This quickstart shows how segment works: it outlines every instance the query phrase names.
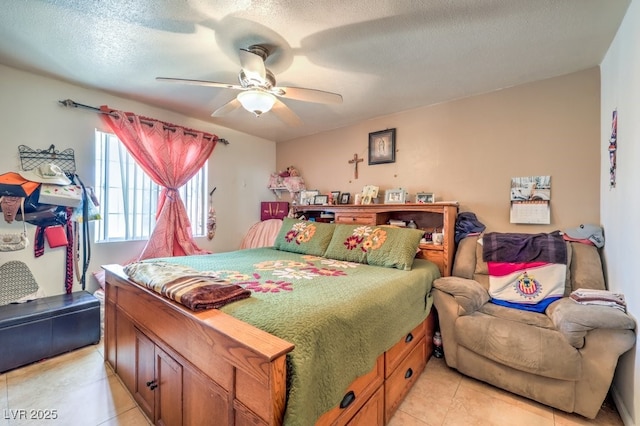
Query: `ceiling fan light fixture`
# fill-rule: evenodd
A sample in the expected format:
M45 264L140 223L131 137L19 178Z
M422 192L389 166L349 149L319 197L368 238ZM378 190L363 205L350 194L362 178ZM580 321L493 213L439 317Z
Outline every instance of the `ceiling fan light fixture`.
M271 110L276 100L275 96L267 92L259 90L248 90L240 93L237 97L238 100L246 110L258 116Z

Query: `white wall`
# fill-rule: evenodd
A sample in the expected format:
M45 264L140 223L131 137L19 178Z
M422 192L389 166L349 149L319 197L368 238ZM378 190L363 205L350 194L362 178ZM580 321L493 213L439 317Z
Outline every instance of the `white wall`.
M640 257L640 227L637 220L640 210L640 130L640 42L640 2L634 0L630 5L623 22L601 66L601 216L606 242L604 250L609 289L624 293L628 306L628 310L636 319L640 318L640 292L638 282L637 264ZM636 347L621 357L614 381L613 395L626 425L640 424L640 355ZM614 109L618 111L617 185L615 189L609 189L609 165L608 148L611 131L611 116Z
M237 249L246 230L259 219L259 200L273 200L273 196L266 188L269 176L275 169L275 143L270 141L125 99L72 85L56 80L0 66L0 120L2 131L0 138L0 173L20 170L18 146L23 144L35 149L46 149L53 143L58 150L69 148L74 149L78 174L87 186L94 185L94 130L110 131L101 122L98 114L87 110L62 107L57 100L71 99L79 103L94 106L106 104L113 108L127 111L215 134L230 141L230 145L217 144L209 163L209 188L217 187L214 197L218 226L215 238L209 242L205 237L196 240L202 248L217 252ZM45 245L45 255L35 259L32 244L25 250L16 252L0 252L0 264L13 260L20 260L26 263L47 295L62 294L64 290L65 248L50 249ZM145 241L135 242L93 244L89 272L98 271L103 264L124 262L136 256L144 246ZM7 223L0 219L0 232L20 232L21 222ZM27 224L29 237L32 241L35 227ZM88 289L96 289L96 283L91 276ZM80 285L76 283L73 291L80 290Z

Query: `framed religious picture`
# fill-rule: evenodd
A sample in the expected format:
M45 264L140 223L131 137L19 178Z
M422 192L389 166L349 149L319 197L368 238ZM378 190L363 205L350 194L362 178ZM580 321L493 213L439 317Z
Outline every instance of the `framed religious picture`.
M369 147L368 151L369 155L369 165L388 163L391 163L395 162L395 155L396 147L395 138L396 128L369 133Z

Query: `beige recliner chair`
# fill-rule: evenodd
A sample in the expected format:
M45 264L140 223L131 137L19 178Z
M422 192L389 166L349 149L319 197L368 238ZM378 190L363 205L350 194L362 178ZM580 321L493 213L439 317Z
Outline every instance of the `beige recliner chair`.
M577 304L568 297L553 302L542 314L496 305L490 302L487 264L482 259L482 246L477 243L478 236L464 238L458 246L452 276L438 279L434 283L433 296L438 315L447 365L471 377L567 412L575 412L589 418L595 418L609 390L619 356L629 350L635 343L635 322L632 317L614 307ZM597 249L589 245L571 242L567 243L568 259L565 296L579 288L605 290L605 285L601 260Z

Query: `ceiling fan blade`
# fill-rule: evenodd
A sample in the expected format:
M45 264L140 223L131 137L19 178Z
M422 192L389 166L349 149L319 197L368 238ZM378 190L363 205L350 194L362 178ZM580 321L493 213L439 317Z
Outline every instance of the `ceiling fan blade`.
M277 117L290 126L299 126L303 124L302 120L288 107L284 103L277 99L276 100L271 110Z
M244 49L240 49L239 55L240 59L241 66L245 73L248 74L249 78L256 77L261 81L265 81L266 77L266 73L264 61L262 57L248 50Z
M310 102L330 104L328 103L339 104L343 102L342 96L338 94L314 89L290 87L275 87L270 91L276 95L285 98Z
M209 81L205 80L198 80L177 78L161 77L156 77L156 80L166 82L179 83L195 85L204 86L224 88L230 89L241 90L245 90L245 88L239 85Z
M234 99L230 101L221 107L215 110L211 115L213 117L217 117L222 116L240 107L242 105L241 104L236 97Z

